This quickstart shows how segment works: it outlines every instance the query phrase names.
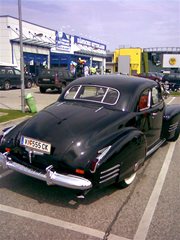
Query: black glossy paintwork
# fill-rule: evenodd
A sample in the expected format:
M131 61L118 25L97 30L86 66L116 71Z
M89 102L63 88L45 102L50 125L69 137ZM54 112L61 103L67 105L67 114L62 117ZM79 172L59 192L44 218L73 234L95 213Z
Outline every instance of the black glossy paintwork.
M163 99L156 105L151 107L147 110L141 112L137 111L137 105L140 96L143 90L155 87L159 88L158 84L154 81L137 77L130 77L122 75L104 75L100 76L92 76L78 79L69 84L66 91L74 85L89 84L111 87L120 91L120 98L117 104L113 106L97 103L81 101L64 100L64 93L60 96L57 102L45 108L29 120L19 125L6 136L5 141L0 148L2 152L7 146L12 148L11 154L15 161L19 161L18 159L27 164L44 170L48 165L53 165L54 169L59 172L74 173L76 168L85 170L84 176L92 181L94 186L104 185L120 181L138 169L143 163L146 157L146 153L159 141L164 138L168 138L168 125L175 121L180 121L180 106L166 107ZM28 156L24 148L18 145L21 135L51 143L52 147L51 154L42 156L33 156L31 165L29 162ZM104 183L99 184L102 172L119 164L119 171L117 176ZM91 165L98 155L98 151L108 146L112 146L109 152L100 160L95 173L90 172Z
M172 125L178 123L177 130L178 128L178 132L180 132L180 105L178 104L174 104L165 107L165 111L163 119L163 124L162 128L161 137L165 137L167 140L171 140L174 136L174 132L169 131Z

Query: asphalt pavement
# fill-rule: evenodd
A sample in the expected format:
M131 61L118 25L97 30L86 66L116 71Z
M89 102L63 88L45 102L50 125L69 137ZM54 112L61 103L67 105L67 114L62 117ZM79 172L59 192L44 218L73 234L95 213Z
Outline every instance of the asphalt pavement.
M48 186L43 182L31 178L9 170L0 168L0 239L12 239L43 240L44 238L54 240L64 239L67 240L95 240L100 239L107 240L180 240L180 185L179 181L180 177L180 163L179 159L180 153L180 138L176 142L166 143L151 156L142 168L138 171L138 175L134 183L128 188L121 190L111 186L95 192L91 192L84 200L78 200L74 198L73 191L55 186ZM20 90L12 90L10 91L0 91L0 108L20 109ZM59 94L53 93L40 94L36 87L28 91L33 93L36 101L38 110L40 110L58 99ZM24 119L20 118L6 123L0 124L0 130L7 126L16 124ZM166 101L170 104L180 104L180 98L169 97Z
M13 89L6 91L0 90L0 108L4 109L8 109L21 110L22 108L22 104L21 89ZM31 93L35 101L37 108L38 111L42 110L42 109L48 105L49 105L57 100L59 96L59 93L55 91L50 91L50 90L45 93L44 94L40 93L39 88L36 86L32 87L34 88L29 89L25 89L25 96L29 93Z

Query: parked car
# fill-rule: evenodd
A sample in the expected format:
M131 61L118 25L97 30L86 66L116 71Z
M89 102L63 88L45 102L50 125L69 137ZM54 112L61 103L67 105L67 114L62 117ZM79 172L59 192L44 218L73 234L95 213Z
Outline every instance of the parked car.
M37 78L37 86L39 86L39 89L41 93L45 93L47 89L51 89L52 90L57 89L60 94L62 91L62 87L65 87L70 82L75 79L74 78L73 76L68 70L62 69L52 68L54 69L45 69L41 72Z
M162 81L162 79L164 75L163 73L159 72L150 72L148 73L153 75L151 76L155 76L155 80L160 81ZM152 80L154 80L153 78Z
M12 88L20 88L21 86L21 74L20 70L12 66L0 66L0 89L8 90ZM32 86L32 77L30 76L25 75L24 78L24 83L26 88L31 88Z
M72 189L76 189L78 197L84 197L86 193L93 189L103 187L107 185L114 184L123 187L129 186L134 180L137 172L143 165L148 156L154 152L166 141L175 141L179 137L180 129L180 105L166 105L163 99L160 85L156 81L123 75L93 75L75 80L67 86L56 102L38 113L30 119L26 120L18 125L5 130L1 136L0 152L0 164L6 168L12 169L21 173L44 181L49 185L54 184Z
M161 81L163 76L163 74L162 73L154 72L149 72L147 73L141 73L136 76L141 77L142 77L157 81Z
M180 73L173 73L169 74L165 74L163 77L162 82L166 85L168 89L174 91L178 91L180 88Z

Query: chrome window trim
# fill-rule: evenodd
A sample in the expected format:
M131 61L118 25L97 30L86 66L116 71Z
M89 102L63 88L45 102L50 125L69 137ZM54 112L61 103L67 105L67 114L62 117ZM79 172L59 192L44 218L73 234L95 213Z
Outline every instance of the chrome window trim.
M96 85L86 84L82 85L83 84L79 85L75 85L71 87L71 88L67 90L64 96L64 100L77 101L83 101L87 102L100 103L113 106L114 105L116 105L120 97L120 93L117 89L109 87L102 85ZM82 87L87 87L85 86L90 87L96 87L101 88L101 87L106 89L106 91L101 101L100 101L85 99L75 98L77 97L79 92ZM116 92L117 93L117 97L115 102L113 103L103 102L105 98L108 93L109 90L112 90ZM75 87L78 87L78 89L76 93L73 98L69 99L69 98L66 99L67 92L71 90L71 89Z
M147 107L140 109L139 108L139 112L143 112L142 111L150 109L151 105L151 89L146 89L148 92L148 100ZM143 93L145 91L144 89ZM139 95L142 96L142 95L143 94Z
M160 104L161 102L162 104L163 98L162 100L162 96L161 94L161 98L159 98L158 102L154 104L153 105L153 100L152 98L151 100L152 102L151 107L154 107ZM157 88L158 91L157 85L156 87L153 87L151 90L151 97L153 98L152 93L153 88L156 88ZM158 92L159 94L159 91Z

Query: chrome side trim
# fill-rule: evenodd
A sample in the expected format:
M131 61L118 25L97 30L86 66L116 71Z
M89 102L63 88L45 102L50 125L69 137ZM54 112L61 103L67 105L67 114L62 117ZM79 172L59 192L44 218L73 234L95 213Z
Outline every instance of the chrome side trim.
M102 174L106 173L118 167L120 167L120 164L118 164L114 166L113 167L103 171L100 173Z
M66 102L60 102L59 104L58 102L56 106L60 106L64 104Z
M103 109L105 107L101 107L99 108L94 112L96 113Z
M49 185L58 185L63 187L72 188L70 189L86 190L92 188L92 182L87 179L75 175L67 174L60 174L54 171L52 171L52 166L47 167L46 169L46 173L44 174L33 170L18 163L14 162L5 154L0 153L0 165L2 165L4 169L5 168L11 169L21 173L35 178L46 182L48 186Z
M113 178L114 178L120 174L118 173L115 174L110 177L99 182L100 184L105 182Z
M167 139L163 139L161 140L152 148L146 153L146 157L147 157L157 150L166 140Z
M108 169L103 171L100 173L100 177L99 184L106 182L113 178L114 178L119 175L120 169L120 164L118 164Z
M114 170L114 171L102 176L100 176L100 179L103 179L115 173L119 172L119 169L118 169Z

